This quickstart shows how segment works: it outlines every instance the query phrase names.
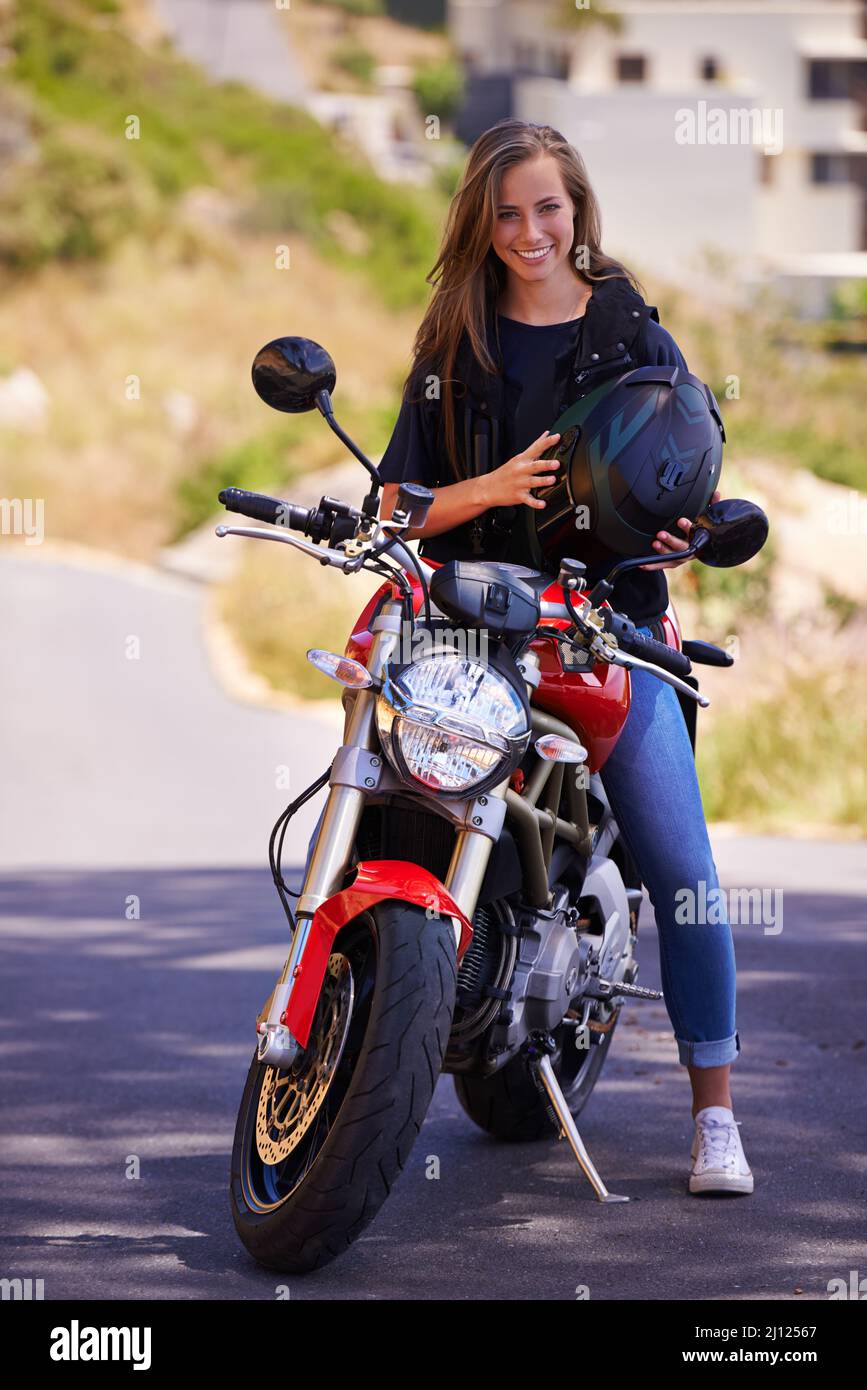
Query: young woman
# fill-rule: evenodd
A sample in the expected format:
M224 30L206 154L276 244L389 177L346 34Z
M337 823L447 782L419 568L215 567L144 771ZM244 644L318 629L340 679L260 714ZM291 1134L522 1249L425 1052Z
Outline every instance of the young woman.
M569 404L606 378L652 362L686 366L680 350L642 298L633 275L601 250L599 210L580 155L552 128L507 118L477 139L450 208L439 258L427 280L436 287L417 334L398 422L379 468L385 483L382 516L391 516L399 481L416 481L432 487L435 499L423 528L407 534L421 539L420 552L437 560L479 557L523 562L521 510L546 506L532 490L555 482L557 463L539 458L560 437L547 430ZM729 1074L741 1046L735 1026L735 959L729 923L682 924L675 918L678 889L718 886L688 734L674 690L645 672L633 671L631 708L624 730L601 775L606 793L656 913L664 996L680 1055L692 1085L695 1126L689 1191L751 1192L754 1185L733 1116ZM648 632L667 606L667 585L660 571L686 562L676 557L689 544L684 537L660 531L653 547L668 558L661 567L635 569L617 584L611 602ZM687 534L692 523L682 517L677 526Z

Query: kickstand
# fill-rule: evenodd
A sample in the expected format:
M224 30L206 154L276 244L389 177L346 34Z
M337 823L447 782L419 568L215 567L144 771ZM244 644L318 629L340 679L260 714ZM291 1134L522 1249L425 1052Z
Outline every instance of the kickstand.
M577 1161L593 1188L598 1201L608 1203L630 1201L629 1197L610 1193L602 1180L585 1147L550 1061L550 1056L556 1049L555 1039L548 1033L533 1032L528 1039L524 1050L532 1077L540 1090L546 1092L550 1104L549 1113L559 1131L559 1138L567 1138Z

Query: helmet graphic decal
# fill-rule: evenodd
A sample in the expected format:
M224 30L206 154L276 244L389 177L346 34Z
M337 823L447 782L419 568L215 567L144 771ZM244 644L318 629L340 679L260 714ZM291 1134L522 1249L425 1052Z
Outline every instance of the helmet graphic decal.
M708 415L708 407L706 401L695 388L684 384L674 391L674 402L679 413L691 424L697 424ZM694 398L693 403L690 407L690 397Z
M626 408L617 412L608 424L608 440L600 462L610 466L647 422L654 412L655 402L652 397L646 399L624 425L623 422L626 416Z

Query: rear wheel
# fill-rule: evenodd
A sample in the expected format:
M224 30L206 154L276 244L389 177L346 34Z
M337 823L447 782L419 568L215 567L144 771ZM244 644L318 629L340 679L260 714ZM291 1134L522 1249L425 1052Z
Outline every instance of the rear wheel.
M556 1131L548 1114L548 1099L540 1093L529 1072L526 1058L518 1054L491 1077L484 1078L467 1074L454 1076L457 1097L464 1110L479 1127L500 1140L518 1142L554 1137ZM557 1049L550 1060L572 1115L577 1118L589 1099L605 1061L617 1023L617 1010L612 1010L609 1017L600 1021L606 1029L599 1042L585 1048L575 1047L576 1028L562 1023L554 1034Z
M480 1128L501 1140L519 1142L551 1137L558 1132L550 1116L547 1096L540 1093L529 1071L526 1059L519 1053L489 1078L457 1073L453 1079L457 1096L463 1109ZM585 1049L576 1046L576 1028L563 1022L553 1034L557 1047L550 1060L572 1115L577 1118L589 1100L607 1057L620 1014L620 1008L601 1003L589 1026L597 1040ZM633 983L639 971L634 956L638 924L638 911L630 911L630 935L633 958L629 961L623 978Z
M379 903L347 925L336 937L307 1048L291 1069L264 1067L254 1056L241 1101L233 1146L231 1189L233 1220L242 1242L255 1259L270 1268L299 1273L321 1267L348 1247L373 1219L405 1165L430 1103L449 1037L455 997L456 959L454 932L449 918L431 920L414 904L391 900Z

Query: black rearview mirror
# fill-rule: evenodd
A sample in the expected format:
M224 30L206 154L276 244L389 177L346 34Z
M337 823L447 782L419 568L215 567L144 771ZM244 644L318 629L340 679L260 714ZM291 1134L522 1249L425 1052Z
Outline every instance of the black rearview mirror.
M766 542L769 530L768 518L762 509L755 504L744 499L728 499L709 504L697 519L690 539L697 558L711 567L732 567L744 563L760 551Z
M768 518L760 507L744 499L729 499L708 505L693 526L688 549L680 554L682 559L692 555L711 567L731 567L744 563L760 551L767 539L769 528ZM605 578L597 581L588 595L591 605L595 606L611 594L615 580L622 574L638 567L664 563L671 556L657 553L622 560L611 569Z
M379 502L378 490L383 485L378 470L335 420L330 394L336 383L336 369L332 358L326 349L309 338L287 336L270 341L257 353L252 366L253 385L260 398L274 409L289 413L300 413L318 409L329 427L363 465L373 481L373 487L362 503L363 512L372 517L376 516Z
M336 383L336 371L333 360L327 350L312 340L301 337L282 337L269 342L257 353L253 363L252 376L254 387L260 398L273 408L288 413L301 413L320 407L316 397L324 391L329 397Z

